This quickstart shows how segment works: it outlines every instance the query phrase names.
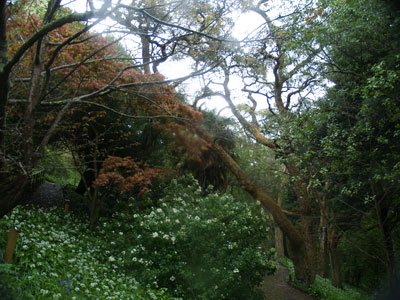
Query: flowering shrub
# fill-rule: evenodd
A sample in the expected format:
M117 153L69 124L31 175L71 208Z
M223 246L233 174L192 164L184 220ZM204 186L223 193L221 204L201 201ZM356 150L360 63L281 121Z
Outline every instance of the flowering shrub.
M115 213L112 219L102 218L96 231L88 231L88 222L78 216L70 214L64 215L63 209L52 209L48 210L18 207L0 220L0 252L4 252L9 226L19 227L19 234L13 265L0 264L0 298L45 300L52 299L145 300L173 300L182 299L215 300L219 299L246 300L262 299L262 295L255 288L262 280L266 272L272 273L276 268L271 259L273 251L264 249L264 244L269 235L267 218L259 205L242 203L225 194L210 193L205 197L201 197L201 190L192 177L186 177L173 181L164 191L164 197L158 201L158 206L140 210L134 200L126 211Z
M10 226L18 226L19 232L13 265L0 264L0 299L28 299L37 300L74 299L109 300L113 299L158 300L171 300L176 299L169 296L162 290L143 289L132 276L128 276L118 265L114 263L114 258L104 249L104 245L110 245L108 238L113 235L89 231L87 222L73 215L64 215L63 209L31 209L24 207L16 207L11 214L0 219L0 227L1 237L0 250L3 254L7 238L7 234Z
M260 292L255 288L262 280L266 272L272 273L276 268L274 263L270 260L273 255L273 250L265 250L263 246L269 235L268 220L261 207L255 203L251 205L235 200L231 195L211 193L202 198L200 188L192 177L185 177L178 180L173 180L165 190L165 196L158 201L158 206L139 211L133 201L130 206L131 212L116 213L112 222L102 222L99 229L104 232L114 232L115 239L111 242L115 250L110 253L114 263L119 269L124 268L125 272L133 274L139 282L153 288L163 287L184 298L215 300L219 299L240 300L262 299Z

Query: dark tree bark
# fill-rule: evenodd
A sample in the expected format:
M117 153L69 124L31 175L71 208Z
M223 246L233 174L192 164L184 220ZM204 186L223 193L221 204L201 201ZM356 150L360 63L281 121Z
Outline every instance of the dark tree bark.
M5 179L8 181L2 181L0 188L0 194L2 195L2 199L6 199L8 201L0 201L0 219L9 212L20 203L21 199L25 192L29 188L30 179L27 174L20 173L15 178L11 178Z
M337 251L337 247L342 234L337 232L333 227L332 225L329 226L328 235L329 256L330 260L331 278L332 284L336 287L341 288L342 286L340 270L340 263Z
M275 243L275 247L277 254L277 256L281 258L285 257L284 240L283 232L282 231L275 221L274 222L274 231ZM278 206L281 207L282 207L282 198L279 196L278 195L277 202Z
M385 261L387 269L392 277L394 277L396 273L396 265L394 249L393 245L392 232L393 227L389 217L389 212L390 206L389 199L384 195L380 197L378 196L375 198L380 198L380 200L375 200L375 208L377 213L379 225L380 230L384 241L385 257Z
M8 62L8 44L6 32L6 19L7 21L6 12L6 0L0 0L0 150L1 154L0 165L0 169L2 169L4 165L5 144L5 131L4 133L6 122L6 109L8 101L9 85L9 73L4 69Z

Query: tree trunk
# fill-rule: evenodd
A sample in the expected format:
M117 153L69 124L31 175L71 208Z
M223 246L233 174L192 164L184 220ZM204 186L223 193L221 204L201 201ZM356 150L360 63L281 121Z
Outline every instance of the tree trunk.
M212 139L205 137L204 134L198 134L207 140L211 145L212 150L216 153L236 177L241 184L243 189L247 191L255 198L261 201L265 207L273 216L278 225L289 240L295 265L297 269L296 276L301 280L310 283L314 281L316 273L315 254L313 234L313 221L311 199L309 193L309 188L301 178L300 171L294 162L290 160L290 154L285 155L286 161L285 165L290 175L294 178L299 178L294 184L298 202L298 206L301 220L300 225L300 233L286 217L280 208L266 195L251 182L240 168L227 153L220 149L214 144ZM225 68L224 93L224 97L230 107L232 112L246 131L248 131L257 142L272 149L277 149L277 145L274 140L269 139L260 131L256 117L253 115L252 122L248 122L241 114L233 103L230 95L229 82L229 69ZM284 122L289 114L288 105L284 105L282 98L282 94L283 85L287 79L285 75L285 55L279 55L274 60L273 74L275 79L274 84L274 99L279 115ZM281 54L282 40L275 40L279 54ZM283 127L282 137L289 137L290 133ZM264 18L267 23L270 21L266 15L257 11ZM269 202L272 201L273 205Z
M336 287L341 288L342 284L341 281L340 266L340 262L338 258L337 252L337 248L339 241L341 237L333 228L331 225L328 231L328 239L329 253L331 272L331 276L332 284Z
M92 189L94 190L92 191L89 190L88 197L89 195L90 205L90 223L89 227L90 229L94 229L96 226L99 219L100 213L100 202L98 192L96 189Z
M392 231L392 226L389 220L389 211L390 203L388 203L388 199L382 196L380 201L375 200L375 206L378 218L379 225L382 236L383 237L385 253L385 260L386 266L391 278L394 278L396 274L396 264L394 250L393 246Z
M1 218L8 213L15 207L20 203L21 198L28 187L29 177L25 174L17 174L16 177L10 180L6 184L3 180L0 187L1 200L0 203L0 218Z
M311 200L308 195L306 195L307 199L302 199L298 202L300 202L300 208L301 222L300 224L304 239L305 250L304 255L304 260L307 264L306 268L308 273L306 282L312 283L315 279L317 267L316 266L316 254L314 241L313 230L313 219L311 209ZM307 202L307 204L303 203Z
M285 257L284 244L284 239L282 230L279 228L274 219L274 229L275 245L275 249L279 258L281 258ZM280 196L278 196L277 203L280 208L282 204L282 200Z
M284 239L282 230L280 229L278 225L274 222L274 229L275 245L275 249L279 258L281 258L285 257L284 244Z
M306 253L306 248L305 246L301 247L294 245L289 241L289 251L290 257L293 262L295 271L295 276L297 281L303 282L307 284L311 284L314 281L315 277L313 278L312 279L311 274L315 272L311 269L312 265L310 262L310 258L307 252Z
M8 44L6 30L6 23L7 19L6 14L6 0L1 0L0 3L0 156L0 169L1 171L5 163L5 131L4 133L6 122L6 109L8 101L9 83L9 73L4 70L4 68L8 61Z
M24 115L24 125L22 133L22 150L23 155L22 160L25 169L28 174L31 174L33 168L36 160L35 155L35 151L33 143L33 136L35 124L34 111L35 113L36 108L40 103L40 95L42 87L41 80L41 74L44 63L44 58L46 54L46 43L47 37L38 41L37 48L35 55L33 59L33 64L31 76L30 87L27 104L25 108Z
M326 205L326 199L322 197L318 197L320 209L320 213L319 236L319 270L318 274L324 278L328 278L329 274L329 264L328 241L328 213Z
M147 36L148 32L146 29L144 35L141 35L142 51L142 57L144 72L146 74L151 74L150 67L150 50L149 37Z
M0 156L1 154L0 163L0 170L2 170L5 165L5 157L6 153L5 142L6 116L6 110L8 98L9 87L9 83L8 76L4 76L6 75L0 73Z
M311 180L307 186L303 179L297 179L294 184L294 189L297 197L298 207L300 215L300 226L304 241L305 252L304 253L305 258L304 259L307 264L306 268L308 269L309 282L313 282L317 273L315 244L314 243L312 205L311 196L309 191L312 185L312 181ZM294 178L301 178L299 175L300 171L297 167L294 162L289 160L285 164L286 167L290 175Z

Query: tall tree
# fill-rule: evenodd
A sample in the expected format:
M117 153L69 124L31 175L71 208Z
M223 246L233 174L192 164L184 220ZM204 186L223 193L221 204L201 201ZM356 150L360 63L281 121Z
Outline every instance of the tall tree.
M266 1L261 1L254 5L247 2L243 4L243 9L257 14L263 19L264 23L254 35L248 38L248 44L238 51L224 45L226 52L223 60L220 55L220 68L224 81L219 83L222 88L215 90L214 95L225 99L232 112L249 135L258 143L273 150L276 156L282 160L293 181L293 187L297 197L297 207L300 218L300 228L296 227L270 197L266 195L250 181L243 171L223 154L233 173L237 176L242 187L256 197L260 197L261 201L272 214L276 222L287 236L290 242L297 278L309 283L313 281L316 273L316 255L314 247L312 200L309 178L303 177L293 157L295 153L291 147L291 133L290 124L304 106L308 105L307 95L311 92L315 82L319 79L317 57L321 50L321 45L315 42L315 35L318 31L323 9L308 4L303 7L293 7L290 12L286 11L274 16L272 9ZM233 74L240 74L244 83L243 91L249 96L246 110L240 110L234 103L234 95L230 89L230 81ZM255 114L259 101L264 101L269 108L270 114L262 119ZM214 78L210 81L215 82Z
M330 46L325 53L327 76L335 85L328 90L327 96L320 103L320 112L325 115L325 135L322 139L322 154L329 163L325 169L324 179L330 183L330 189L335 195L331 202L333 208L338 209L341 205L339 201L347 205L347 211L352 211L352 215L358 215L358 219L364 220L369 219L370 226L374 223L380 228L385 248L384 260L387 268L394 277L396 271L395 246L393 242L393 232L399 223L398 171L399 147L398 141L399 99L398 94L399 70L399 11L381 1L355 1L343 3L338 1L329 1L332 12L327 20L326 35L320 39L329 40ZM343 231L347 226L341 226Z

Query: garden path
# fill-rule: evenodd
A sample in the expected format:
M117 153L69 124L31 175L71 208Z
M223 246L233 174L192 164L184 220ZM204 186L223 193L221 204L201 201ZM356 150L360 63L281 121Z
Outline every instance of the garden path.
M277 271L272 275L264 277L264 282L260 288L264 293L266 297L266 300L313 300L313 298L300 290L294 287L287 283L288 275L288 270L283 265L279 265Z

